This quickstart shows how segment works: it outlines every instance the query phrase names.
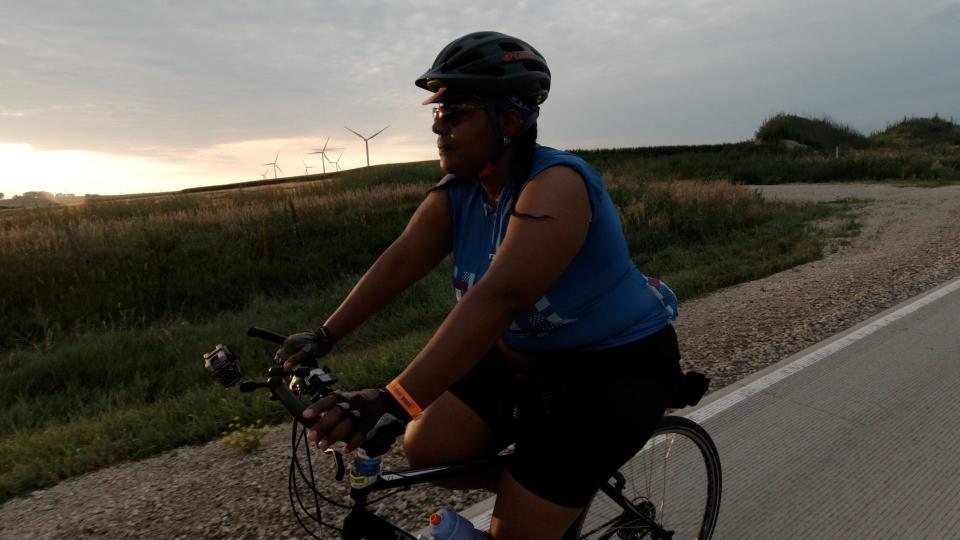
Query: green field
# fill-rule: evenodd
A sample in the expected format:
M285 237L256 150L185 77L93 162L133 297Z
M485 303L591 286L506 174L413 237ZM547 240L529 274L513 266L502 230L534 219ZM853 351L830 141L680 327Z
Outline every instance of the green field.
M281 409L261 396L227 391L209 381L200 356L218 343L229 343L242 358L245 371L251 375L267 367L275 346L244 337L246 327L256 324L284 333L317 326L339 303L367 267L399 233L429 186L441 175L436 161L373 167L281 184L89 201L78 206L9 209L0 213L0 454L0 501L109 464L217 437L237 415L242 423L283 420ZM821 257L827 234L855 234L856 224L828 233L810 224L848 211L848 205L799 205L771 202L717 174L686 174L683 156L731 152L724 145L705 152L640 149L586 152L586 157L602 170L621 214L633 257L644 272L665 279L684 300ZM449 260L340 345L327 363L340 375L343 388L381 384L403 368L430 336L454 302ZM755 145L762 159L796 160L795 152Z

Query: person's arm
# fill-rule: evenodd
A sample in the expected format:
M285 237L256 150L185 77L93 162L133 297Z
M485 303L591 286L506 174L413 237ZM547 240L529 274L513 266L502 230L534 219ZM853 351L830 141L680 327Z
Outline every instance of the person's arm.
M547 219L511 218L504 240L489 269L479 282L462 297L427 344L408 366L388 387L388 393L370 389L324 397L306 409L304 418L320 417L308 430L308 440L318 442L323 449L337 440L348 440L348 451L363 444L367 432L385 411L407 422L412 412L396 395L395 382L423 410L457 381L461 379L499 339L517 314L536 303L559 277L579 251L587 235L592 212L584 180L577 172L565 167L555 167L546 170L531 181L521 194L516 206L518 213L553 216ZM360 414L361 424L355 426L338 404L345 401Z
M434 269L452 249L452 224L445 190L430 192L411 218L402 234L381 254L335 311L324 324L334 341L341 339L390 302L400 293Z
M553 216L547 219L515 217L510 220L505 237L489 269L479 282L464 295L428 343L412 362L395 380L421 408L425 408L454 383L462 378L497 341L508 327L515 316L541 299L579 251L586 237L591 217L591 208L584 179L575 170L565 167L554 167L546 170L529 183L522 192L516 206L517 212Z

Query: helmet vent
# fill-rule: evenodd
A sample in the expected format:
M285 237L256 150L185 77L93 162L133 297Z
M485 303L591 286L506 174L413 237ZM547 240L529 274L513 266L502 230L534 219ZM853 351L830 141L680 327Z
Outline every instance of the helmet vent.
M524 68L529 71L541 72L545 72L544 66L540 62L524 61L523 64Z
M446 70L452 71L460 68L475 61L483 59L483 55L479 51L474 50L460 56L450 59L449 63L446 66Z
M462 50L462 46L456 46L456 47L449 51L445 56L444 61L447 61L454 56L461 50Z
M480 96L486 99L498 99L506 97L515 97L530 104L541 104L549 94L551 73L546 61L539 52L523 40L497 32L486 31L467 34L453 41L441 50L430 69L414 81L418 87L436 92L441 85L458 94Z
M475 72L476 75L497 77L502 76L506 74L505 70L497 66L490 66Z

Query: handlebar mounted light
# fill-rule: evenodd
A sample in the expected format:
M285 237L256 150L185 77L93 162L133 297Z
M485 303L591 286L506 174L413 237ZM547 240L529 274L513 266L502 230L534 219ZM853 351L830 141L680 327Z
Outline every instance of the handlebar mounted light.
M215 378L225 387L230 387L236 384L242 377L236 356L229 349L226 345L218 344L214 350L203 355L205 367L211 375Z

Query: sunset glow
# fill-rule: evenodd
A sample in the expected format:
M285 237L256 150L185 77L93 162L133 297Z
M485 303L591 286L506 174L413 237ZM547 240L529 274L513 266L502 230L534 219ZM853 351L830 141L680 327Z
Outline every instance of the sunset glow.
M245 141L200 148L165 157L128 156L77 150L42 150L27 144L0 143L0 190L7 198L28 191L44 191L52 193L93 194L103 195L175 191L191 187L239 182L261 179L266 172L266 178L273 178L274 169L262 163L271 162L279 150L278 164L282 172L278 172L280 178L322 173L324 165L319 154L309 154L318 143L312 139L276 139ZM432 144L406 141L399 137L389 138L371 140L371 164L390 163L436 159L436 154ZM344 152L339 164L342 170L365 166L366 160L362 140L357 143L343 137L343 142L327 154L334 161ZM335 165L326 162L326 173L335 171Z
M149 159L127 157L77 150L38 150L27 144L0 144L0 163L3 169L0 182L0 190L8 196L26 191L46 191L51 193L100 194L132 193L181 189L194 182L202 180L204 176L182 167Z

